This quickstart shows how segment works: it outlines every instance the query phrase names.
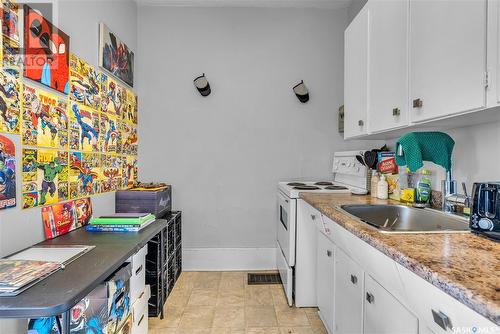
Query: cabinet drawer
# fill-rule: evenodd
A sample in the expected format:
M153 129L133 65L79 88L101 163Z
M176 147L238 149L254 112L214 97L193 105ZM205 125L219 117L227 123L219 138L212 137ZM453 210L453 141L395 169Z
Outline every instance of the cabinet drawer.
M456 332L471 333L475 332L480 333L500 333L500 328L493 323L444 292L418 276L412 272L398 264L397 267L400 274L409 303L413 310L429 329L436 333L451 333ZM425 298L421 297L425 294ZM473 330L474 326L477 330Z
M148 331L148 301L150 297L150 286L146 285L141 293L139 297L132 306L132 329L131 334L146 334Z

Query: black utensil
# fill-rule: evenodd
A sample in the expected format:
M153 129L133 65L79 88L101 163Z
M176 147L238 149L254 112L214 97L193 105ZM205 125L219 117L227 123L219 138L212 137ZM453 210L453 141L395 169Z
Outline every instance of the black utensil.
M356 159L359 160L357 161L366 166L366 164L363 158L364 157L360 155L356 155Z
M377 153L373 151L366 151L364 154L364 159L366 166L367 166L372 169L374 169L376 165L377 161Z

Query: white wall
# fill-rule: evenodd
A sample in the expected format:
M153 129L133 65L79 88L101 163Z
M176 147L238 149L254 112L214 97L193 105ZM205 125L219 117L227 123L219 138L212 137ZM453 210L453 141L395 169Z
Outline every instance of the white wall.
M345 144L337 129L337 109L343 102L343 34L347 18L346 10L238 8L197 8L139 7L138 30L139 49L144 50L139 61L138 73L141 116L139 126L139 176L141 180L164 181L172 183L174 208L183 210L183 244L188 250L185 254L187 268L191 267L190 259L208 248L238 248L248 256L249 249L266 248L273 257L275 244L276 188L278 181L300 178L311 179L329 179L333 151L360 146L356 143ZM212 88L212 95L204 99L195 89L192 79L205 72ZM311 92L311 100L306 104L299 103L291 89L302 78Z
M99 1L73 0L69 1L60 1L58 5L59 14L57 18L59 23L59 27L70 36L70 49L93 65L97 65L98 43L98 22L105 22L132 50L137 51L137 8L135 2L131 0ZM4 256L13 252L29 246L44 239L40 208L21 210L21 200L20 191L21 187L20 162L18 157L17 166L17 198L19 203L16 208L0 211L0 256ZM92 196L94 212L98 215L114 212L114 193ZM22 321L0 321L0 334L26 333L26 323ZM9 136L15 140L18 156L20 151L20 136ZM136 51L136 60L139 55Z

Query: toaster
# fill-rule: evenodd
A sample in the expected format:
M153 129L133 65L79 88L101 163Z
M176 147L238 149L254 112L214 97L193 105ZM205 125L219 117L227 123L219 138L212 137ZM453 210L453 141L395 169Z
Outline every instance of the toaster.
M473 231L482 232L500 232L500 181L498 182L474 183L472 195L472 209L470 219L470 227Z

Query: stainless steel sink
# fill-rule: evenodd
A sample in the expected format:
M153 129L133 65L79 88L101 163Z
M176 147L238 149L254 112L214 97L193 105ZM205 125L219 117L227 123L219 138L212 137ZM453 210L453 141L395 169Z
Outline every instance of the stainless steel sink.
M436 210L413 208L401 205L344 205L340 207L348 213L356 217L365 223L376 228L381 232L390 233L431 233L454 232L462 232L470 230L466 219L449 215Z

